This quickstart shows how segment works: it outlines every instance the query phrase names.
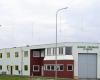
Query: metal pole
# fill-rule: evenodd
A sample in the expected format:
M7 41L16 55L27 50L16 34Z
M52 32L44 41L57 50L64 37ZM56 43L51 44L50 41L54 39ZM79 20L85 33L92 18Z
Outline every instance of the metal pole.
M58 12L62 10L69 8L67 7L59 9L56 11L56 48L55 61L56 66L55 73L55 80L57 80L57 42L58 44L57 38L58 40L57 33L57 29L58 25L57 24L58 20L57 22L58 18L57 20L58 16Z

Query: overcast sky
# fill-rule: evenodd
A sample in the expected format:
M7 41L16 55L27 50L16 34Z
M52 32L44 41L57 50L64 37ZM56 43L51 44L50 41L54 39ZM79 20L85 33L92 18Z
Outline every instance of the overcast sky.
M55 29L56 31L55 22L56 22L55 17L56 11L59 9L67 6L68 8L68 9L60 11L58 15L58 42L100 42L100 36L99 38L100 32L100 0L0 0L0 25L2 25L0 28L0 48L4 48L20 46L31 45L42 44L55 43Z

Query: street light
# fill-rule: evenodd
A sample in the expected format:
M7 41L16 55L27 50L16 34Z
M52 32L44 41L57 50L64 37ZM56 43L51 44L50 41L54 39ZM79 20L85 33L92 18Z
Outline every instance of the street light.
M57 79L57 42L58 44L57 38L58 40L57 33L57 29L58 25L57 24L58 20L57 22L58 16L59 11L61 11L68 8L69 7L63 7L65 8L58 9L56 12L56 48L55 61L56 67L55 76L55 80Z

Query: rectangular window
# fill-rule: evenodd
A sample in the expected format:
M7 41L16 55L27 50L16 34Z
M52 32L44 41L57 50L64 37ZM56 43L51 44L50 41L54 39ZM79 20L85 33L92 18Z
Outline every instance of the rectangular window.
M57 71L63 71L64 69L64 65L62 64L58 64L57 67Z
M56 48L53 48L53 55L57 54L56 53Z
M72 47L66 47L65 50L65 54L68 55L72 55Z
M33 65L33 71L34 71L38 72L39 70L39 65Z
M2 70L2 65L0 65L0 70Z
M19 56L18 52L15 52L15 57L19 57Z
M28 65L24 65L24 70L27 71L28 69Z
M7 52L7 58L10 58L10 52Z
M40 57L40 51L33 51L33 57Z
M68 64L67 67L67 71L73 71L73 64Z
M59 55L63 55L63 47L59 47Z
M50 56L51 54L51 48L47 48L47 55Z
M50 71L54 71L55 69L55 64L45 64L44 66L45 70Z
M28 57L28 51L24 51L24 57Z
M19 69L18 65L15 65L15 70L19 70Z
M2 58L2 53L0 53L0 58Z

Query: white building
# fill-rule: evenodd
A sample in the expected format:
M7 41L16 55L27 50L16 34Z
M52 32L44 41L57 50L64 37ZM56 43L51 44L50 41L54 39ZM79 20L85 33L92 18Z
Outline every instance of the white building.
M0 74L15 75L19 75L36 76L49 76L54 77L55 73L55 69L56 67L55 63L56 45L54 44L48 44L44 45L36 45L32 46L18 47L2 49L0 49ZM65 43L60 43L58 44L57 53L57 71L58 77L78 78L87 78L96 79L96 78L100 79L100 43L85 43L71 42L67 42Z

